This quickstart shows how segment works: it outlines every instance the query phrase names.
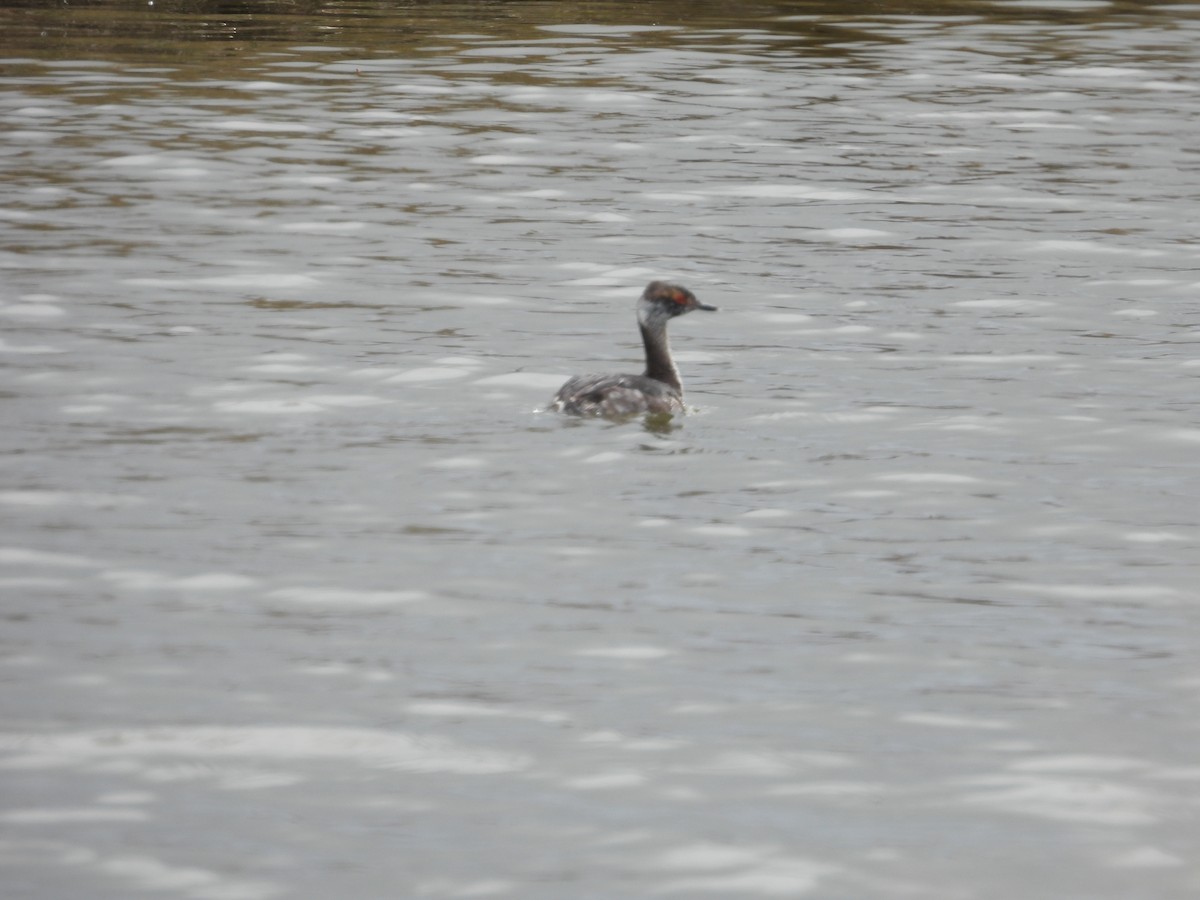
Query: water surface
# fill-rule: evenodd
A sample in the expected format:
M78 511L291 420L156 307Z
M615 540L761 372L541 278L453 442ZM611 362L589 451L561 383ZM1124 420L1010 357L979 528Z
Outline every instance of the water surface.
M1197 893L1197 460L1197 6L1067 1L876 4L856 13L842 3L648 3L2 5L0 365L3 369L3 855L7 897L628 897L1187 898ZM672 324L693 414L668 423L575 422L540 411L569 374L638 368L632 304L645 282L675 278L722 311Z

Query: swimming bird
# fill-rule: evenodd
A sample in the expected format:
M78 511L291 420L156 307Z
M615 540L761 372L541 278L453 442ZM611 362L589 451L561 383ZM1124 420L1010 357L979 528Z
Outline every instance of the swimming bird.
M550 408L572 415L618 418L645 413L679 413L685 411L682 382L671 355L667 334L667 324L673 318L694 310L715 311L717 307L701 303L690 290L679 285L657 280L649 284L637 302L637 319L645 350L646 366L644 374L591 374L572 377L559 389Z

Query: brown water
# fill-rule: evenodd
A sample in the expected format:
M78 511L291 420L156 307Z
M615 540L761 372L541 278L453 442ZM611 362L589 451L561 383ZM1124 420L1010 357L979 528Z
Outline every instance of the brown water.
M1199 892L1196 686L1200 418L1197 414L1199 6L1110 2L815 3L1 3L0 362L3 372L0 877L6 898L172 896L205 900L434 897L1191 898ZM539 411L570 373L638 368L632 304L645 282L674 277L722 312L675 322L672 335L694 414L667 424L575 422Z

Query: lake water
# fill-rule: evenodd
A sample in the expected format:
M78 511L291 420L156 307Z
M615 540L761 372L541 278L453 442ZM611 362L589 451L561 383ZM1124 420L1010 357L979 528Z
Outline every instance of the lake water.
M521 898L745 897L1167 900L1200 896L1199 360L1200 5L1121 2L433 3L160 3L0 3L0 273L2 650L0 859L5 898ZM640 367L632 302L651 278L675 278L722 311L675 321L671 330L693 413L669 422L572 421L541 410L569 374Z

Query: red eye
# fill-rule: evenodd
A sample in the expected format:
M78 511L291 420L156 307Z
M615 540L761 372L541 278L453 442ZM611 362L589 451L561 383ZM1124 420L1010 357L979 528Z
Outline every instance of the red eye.
M676 291L672 291L671 298L676 304L683 305L686 303L686 296L682 292Z

